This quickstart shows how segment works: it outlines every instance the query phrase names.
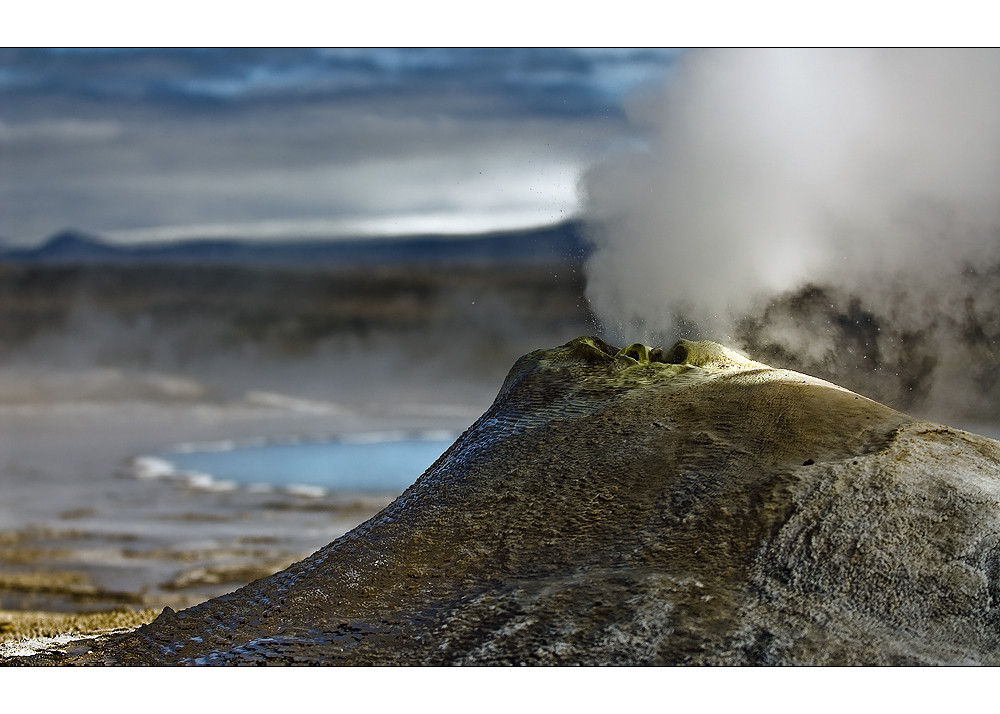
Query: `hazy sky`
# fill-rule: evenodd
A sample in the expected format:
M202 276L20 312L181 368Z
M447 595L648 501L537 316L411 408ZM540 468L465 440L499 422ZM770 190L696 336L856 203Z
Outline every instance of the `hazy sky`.
M67 227L125 241L201 236L282 237L364 233L463 232L549 223L576 215L579 208L578 181L588 165L641 138L623 110L625 96L640 86L660 83L680 54L670 50L348 50L208 50L0 50L0 239L16 244L34 244Z

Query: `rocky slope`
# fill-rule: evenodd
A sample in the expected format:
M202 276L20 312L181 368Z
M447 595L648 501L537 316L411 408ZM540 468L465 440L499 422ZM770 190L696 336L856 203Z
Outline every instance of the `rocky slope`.
M561 347L529 353L514 365L493 406L409 489L373 519L286 570L188 610L165 613L132 633L67 648L66 662L76 664L827 664L1000 664L1000 443L939 425L922 422L825 381L751 361L713 342L680 342L667 352L635 345L619 350L595 338L578 338Z

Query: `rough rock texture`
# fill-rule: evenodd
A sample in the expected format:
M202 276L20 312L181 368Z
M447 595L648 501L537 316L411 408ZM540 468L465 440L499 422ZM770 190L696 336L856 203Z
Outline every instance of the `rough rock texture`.
M831 384L748 360L712 342L680 342L666 353L635 345L620 351L595 338L579 338L559 348L536 351L517 361L492 407L416 483L376 517L289 569L182 612L166 611L152 623L67 658L79 664L570 664L1000 664L1000 442L917 420Z

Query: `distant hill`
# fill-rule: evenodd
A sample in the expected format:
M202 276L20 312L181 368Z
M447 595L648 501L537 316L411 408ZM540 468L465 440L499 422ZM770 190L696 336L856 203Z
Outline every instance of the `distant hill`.
M579 262L586 258L590 249L583 236L582 223L570 221L544 228L463 236L428 235L387 238L265 241L232 239L189 240L157 244L121 245L108 243L95 236L76 231L65 231L55 235L42 245L34 248L8 248L0 244L0 263L60 265L226 265L284 267L314 267L318 265L432 264L547 263Z

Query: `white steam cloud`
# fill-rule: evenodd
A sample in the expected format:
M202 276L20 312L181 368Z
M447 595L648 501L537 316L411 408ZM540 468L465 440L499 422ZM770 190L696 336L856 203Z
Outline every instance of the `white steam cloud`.
M998 252L1000 230L1000 52L991 50L745 50L691 52L661 90L635 98L628 108L630 119L646 130L649 144L593 168L584 178L586 210L596 248L588 266L588 297L607 334L618 339L661 339L691 332L691 320L703 336L729 340L734 319L766 304L767 297L816 281L858 292L900 276L934 294L936 277Z

